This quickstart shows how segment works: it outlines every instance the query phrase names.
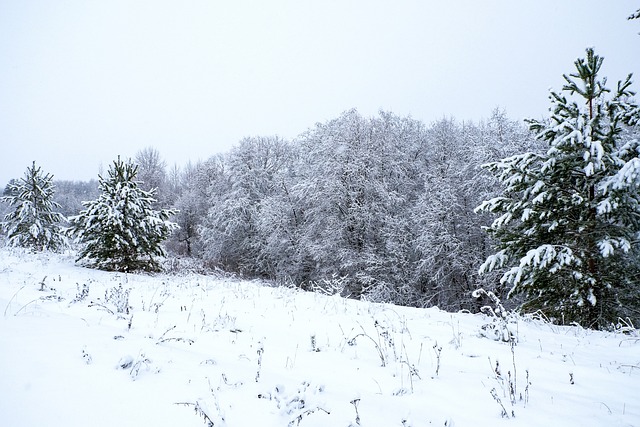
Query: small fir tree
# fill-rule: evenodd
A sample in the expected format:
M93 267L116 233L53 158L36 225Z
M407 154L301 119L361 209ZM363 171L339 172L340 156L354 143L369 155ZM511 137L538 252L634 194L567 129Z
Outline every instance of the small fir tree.
M107 178L99 177L99 187L102 193L97 200L82 203L85 208L76 216L70 218L72 225L72 233L78 242L85 244L77 260L86 260L89 265L100 269L126 272L139 270L150 271L157 271L160 267L155 257L161 257L166 254L160 245L178 225L167 220L176 212L166 209L157 211L152 209L152 205L155 201L153 191L143 191L135 180L138 167L130 162L125 163L118 158L109 169Z
M637 317L639 303L640 271L638 259L640 228L640 145L637 128L640 118L640 109L631 100L631 75L617 85L617 89L612 92L605 87L606 79L599 80L598 75L603 59L594 53L593 49L587 49L586 58L575 61L576 73L564 77L566 82L561 93L551 92L552 114L550 121L528 120L530 127L550 148L543 154L525 153L485 165L506 187L503 194L480 205L477 209L499 215L487 231L497 239L497 253L488 257L479 271L485 272L502 267L507 267L501 281L512 286L509 295L521 294L525 298L524 309L530 311L539 310L561 322L577 322L589 327L607 327L620 316Z
M64 216L58 212L53 211L61 206L53 201L55 190L51 174L44 174L41 169L33 162L32 166L27 168L24 177L19 180L12 180L7 186L2 201L8 203L11 210L5 215L2 227L8 235L8 245L26 247L37 251L48 250L60 250L66 246L66 241L62 224L65 220Z

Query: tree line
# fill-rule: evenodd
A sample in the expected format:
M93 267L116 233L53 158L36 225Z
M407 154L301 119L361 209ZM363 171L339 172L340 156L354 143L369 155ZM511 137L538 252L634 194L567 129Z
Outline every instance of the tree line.
M539 146L525 126L509 119L504 111L496 109L489 119L480 123L460 122L447 117L427 125L418 120L383 111L370 118L353 109L334 119L318 124L291 141L275 136L244 138L228 152L197 163L169 169L158 151L152 146L139 151L131 162L137 166L136 180L143 191L154 191L154 207L169 207L177 211L171 219L179 226L164 244L171 254L196 258L210 268L217 268L246 277L261 278L309 289L320 286L338 287L343 295L416 306L438 306L448 310L471 309L475 303L469 295L479 284L494 289L496 280L478 277L477 270L493 247L482 226L488 225L488 216L474 213L473 208L500 191L499 185L481 164ZM65 217L75 216L84 208L82 202L100 197L99 181L83 182L57 181L53 200Z
M472 302L468 295L478 285L477 269L492 246L481 228L486 219L473 213L473 208L499 188L479 166L485 162L513 153L533 143L527 131L498 112L486 123L479 125L444 118L428 127L416 120L386 112L366 119L353 109L332 120L317 125L291 143L276 137L245 138L228 154L199 165L176 202L176 208L183 212L177 218L187 243L194 239L199 256L212 265L250 277L260 277L308 288L324 283L338 282L344 285L343 294L373 300L420 306L436 305L448 309L468 308Z
M200 162L170 169L152 146L139 152L129 166L114 162L109 174L118 168L135 167L135 187L139 186L147 215L160 215L167 228L159 232L171 254L198 259L201 264L247 277L376 301L421 307L436 306L448 310L477 310L480 303L470 296L479 287L502 297L511 296L510 304L546 315L559 322L583 321L592 327L603 327L620 317L640 319L639 261L640 201L637 176L640 171L639 109L632 101L630 76L611 92L597 76L603 59L588 48L586 59L577 60L575 74L566 75L562 92L551 92L551 118L522 124L509 119L504 112L496 109L486 121L475 123L446 118L428 124L384 110L369 118L352 109L327 122L319 123L291 141L274 136L244 138L228 152ZM129 188L126 183L100 178L98 184L59 182L56 201L67 216L70 212L77 236L82 234L91 203L78 204L80 196L95 194L99 199L114 188ZM14 200L16 188L10 187L4 200ZM166 223L169 212L177 227Z

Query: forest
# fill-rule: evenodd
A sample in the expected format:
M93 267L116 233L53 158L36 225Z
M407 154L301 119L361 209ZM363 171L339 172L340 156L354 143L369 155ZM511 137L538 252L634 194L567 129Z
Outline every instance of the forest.
M445 117L429 124L385 110L366 118L354 109L324 123L318 123L291 141L273 135L242 138L228 153L214 155L206 161L168 168L167 162L153 146L138 151L127 173L119 158L109 176L129 174L143 192L146 209L162 209L163 220L170 217L173 225L161 231L168 254L164 269L218 270L245 278L259 278L278 284L375 302L476 312L487 303L480 296L502 300L507 307L516 308L526 301L529 309L560 323L585 320L591 327L603 327L621 315L631 320L639 317L638 278L639 191L637 182L640 110L632 101L630 76L611 94L597 74L603 59L588 48L586 58L575 61L578 73L567 76L563 92L551 92L550 119L515 122L498 108L478 124ZM101 175L98 182L56 182L52 198L63 218L70 218L78 236L96 214L87 201L112 191ZM18 198L17 179L8 185L3 200L15 202ZM585 99L571 100L566 94Z
M480 285L494 289L495 278L477 276L478 268L493 249L488 236L480 228L489 223L489 216L474 213L475 206L499 193L499 184L479 165L540 146L523 125L509 119L505 112L496 109L487 121L475 124L446 117L429 125L382 110L376 117L364 117L353 109L326 123L319 123L291 142L275 136L244 138L228 153L216 155L202 162L169 168L157 149L150 146L139 151L133 160L139 166L137 179L144 190L155 189L156 205L179 210L172 219L181 227L165 242L169 254L205 269L219 269L248 278L260 278L307 289L339 287L343 295L415 306L436 306L448 310L471 309L475 305L470 293ZM82 202L99 196L97 181L56 181L54 199L65 218L80 213Z

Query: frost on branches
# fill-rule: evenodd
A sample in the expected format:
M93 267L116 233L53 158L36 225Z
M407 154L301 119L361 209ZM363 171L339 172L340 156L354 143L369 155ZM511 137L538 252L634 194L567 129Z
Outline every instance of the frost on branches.
M598 75L603 59L587 48L586 58L575 61L576 73L566 76L562 92L551 92L552 115L549 121L528 120L530 129L549 145L545 154L524 153L485 165L505 187L502 195L482 203L476 210L493 213L498 216L487 230L497 241L497 253L490 255L480 269L481 273L500 268L505 268L501 281L512 286L509 295L521 294L525 297L524 309L530 311L539 310L559 322L578 322L588 327L605 328L620 317L638 318L640 299L639 239L640 235L640 173L639 108L631 99L631 74L613 90L606 88L606 79L599 80Z
M44 175L40 168L33 162L32 166L27 168L24 177L9 184L7 188L8 192L7 196L2 197L2 201L8 203L13 210L6 214L2 226L3 230L7 233L9 245L29 248L40 251L45 250L60 250L66 246L66 241L61 224L65 219L63 215L52 210L61 207L53 199L55 188L52 182L53 176L49 174Z
M78 242L84 244L77 261L85 260L89 265L99 269L125 272L138 270L157 271L160 267L155 257L161 257L166 254L160 244L178 227L167 219L176 212L164 209L158 211L151 209L154 202L153 192L140 189L136 180L137 167L129 162L125 164L118 158L109 169L107 178L99 177L99 186L102 193L97 200L82 203L85 208L76 216L69 218L73 226L72 233Z

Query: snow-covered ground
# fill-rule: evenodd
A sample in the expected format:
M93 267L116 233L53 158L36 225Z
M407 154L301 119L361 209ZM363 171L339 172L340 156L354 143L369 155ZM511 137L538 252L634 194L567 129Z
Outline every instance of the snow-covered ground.
M575 327L558 327L539 321L520 319L517 325L517 346L480 337L479 330L491 320L482 315L452 314L433 309L416 309L369 303L234 280L192 275L137 275L102 272L75 266L71 255L30 254L14 249L0 249L0 426L201 426L205 425L226 426L414 426L640 426L640 337L633 332L628 334L596 332Z

